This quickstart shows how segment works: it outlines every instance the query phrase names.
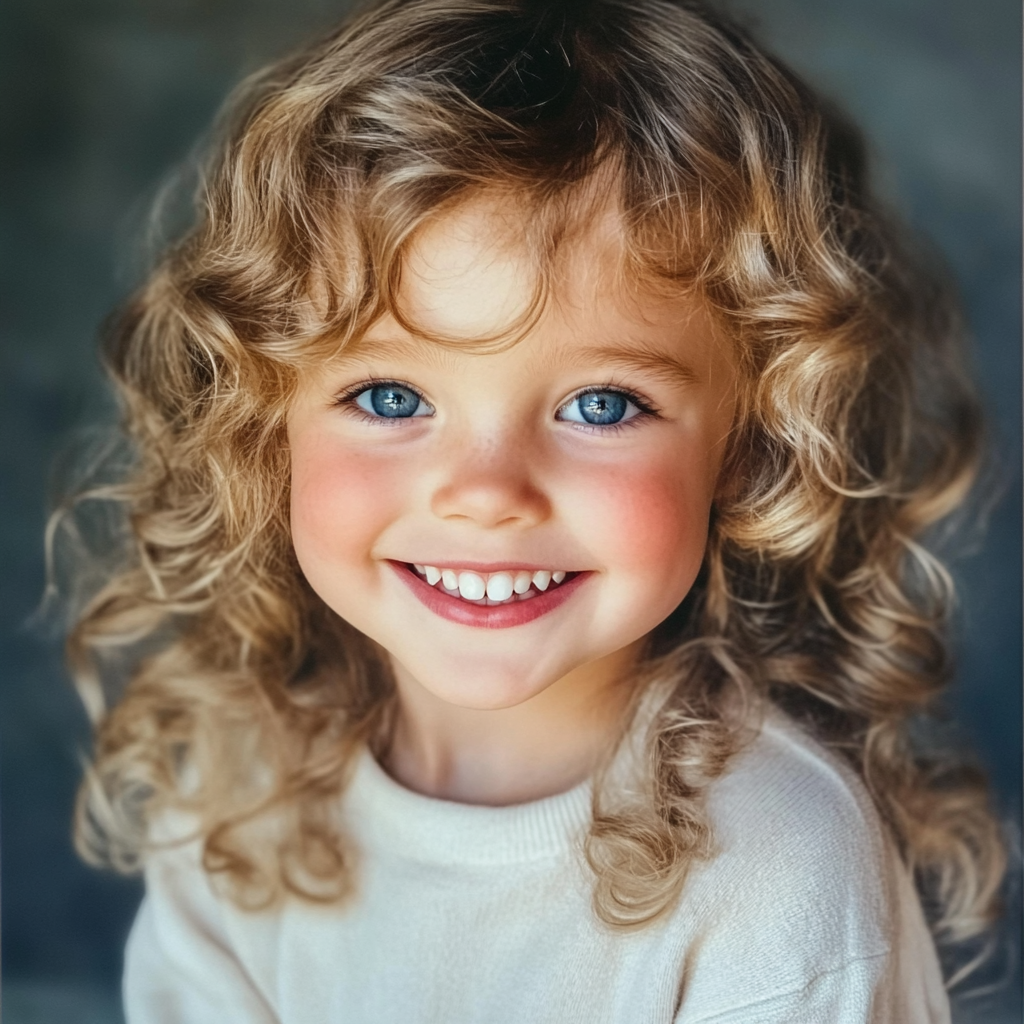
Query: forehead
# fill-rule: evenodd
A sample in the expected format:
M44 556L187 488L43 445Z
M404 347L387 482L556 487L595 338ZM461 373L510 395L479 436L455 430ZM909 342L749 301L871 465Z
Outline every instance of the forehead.
M544 222L544 211L515 194L482 194L434 215L420 228L406 251L394 312L376 321L356 344L351 354L385 344L406 348L402 341L432 339L464 350L492 350L540 333L561 350L578 345L649 344L653 337L682 338L694 319L707 318L706 308L696 293L637 273L631 260L621 217L611 204L586 200L575 209L559 211L558 220Z

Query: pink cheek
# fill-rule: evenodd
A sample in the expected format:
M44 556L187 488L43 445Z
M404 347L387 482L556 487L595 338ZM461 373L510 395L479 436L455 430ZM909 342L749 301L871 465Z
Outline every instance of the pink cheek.
M291 517L293 542L298 556L308 575L312 568L305 563L312 560L351 565L367 563L376 539L401 509L401 474L386 460L366 458L354 453L334 450L326 442L306 451L293 451Z
M586 530L588 543L599 557L607 558L609 565L666 581L678 575L690 577L699 565L705 548L710 499L702 476L698 473L692 477L692 486L687 486L688 475L679 463L656 460L650 463L617 468L612 472L591 474L586 487Z

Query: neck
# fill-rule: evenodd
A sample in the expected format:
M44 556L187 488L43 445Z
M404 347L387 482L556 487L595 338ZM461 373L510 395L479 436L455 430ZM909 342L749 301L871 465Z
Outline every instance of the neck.
M401 665L394 665L399 705L391 738L381 764L395 780L415 792L441 799L494 806L522 803L565 792L590 776L617 738L631 695L630 672L643 646L639 642L574 671L531 699L513 707L491 710L460 707L443 701L420 685Z

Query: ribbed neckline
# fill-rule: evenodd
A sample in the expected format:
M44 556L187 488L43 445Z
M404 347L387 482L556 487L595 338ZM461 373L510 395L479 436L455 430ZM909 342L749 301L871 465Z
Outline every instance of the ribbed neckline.
M422 796L400 785L383 770L368 749L363 748L346 795L345 808L350 827L358 841L365 846L415 860L451 864L504 864L556 857L571 849L588 823L591 811L591 780L587 780L567 792L528 803L499 807L471 805Z

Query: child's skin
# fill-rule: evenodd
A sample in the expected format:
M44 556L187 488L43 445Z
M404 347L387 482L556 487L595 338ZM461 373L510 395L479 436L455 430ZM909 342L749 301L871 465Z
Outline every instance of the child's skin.
M522 340L501 352L481 353L425 342L386 317L337 360L301 381L287 427L292 461L292 535L307 580L330 607L388 651L398 687L399 711L385 766L398 781L421 794L496 806L535 799L568 789L590 774L620 724L631 668L648 634L689 591L701 563L726 440L734 415L735 372L727 338L698 300L630 282L622 272L617 217L607 212L567 249L551 303ZM476 198L431 221L417 236L404 268L401 303L411 322L449 337L472 340L495 335L516 315L532 289L532 263L517 241L515 206L508 199ZM579 574L535 597L488 611L428 586L409 564L478 572L561 570ZM633 392L653 413L629 404L619 427L581 423L579 391ZM422 396L416 415L389 420L374 413L369 387L379 381L403 384ZM540 610L544 613L513 625L506 621Z

